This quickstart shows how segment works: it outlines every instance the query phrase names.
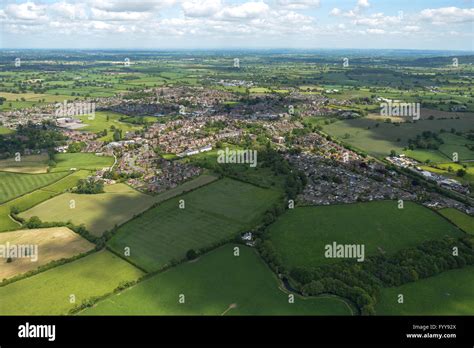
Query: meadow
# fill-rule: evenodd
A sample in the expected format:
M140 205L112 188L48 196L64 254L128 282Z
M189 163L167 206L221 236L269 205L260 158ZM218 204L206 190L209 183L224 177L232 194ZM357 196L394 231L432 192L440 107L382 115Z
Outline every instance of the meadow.
M289 303L287 292L283 290L277 278L253 249L238 244L239 256L234 256L234 245L225 245L191 262L187 262L150 278L118 294L113 295L98 303L93 307L85 310L80 314L89 315L351 315L351 308L341 299L328 296L305 298L295 295L294 303ZM185 303L178 303L180 293L185 296Z
M461 229L470 234L474 234L474 217L468 215L454 208L446 208L438 211L438 212L449 220Z
M110 252L104 250L81 258L72 262L53 268L33 276L0 287L0 297L2 301L0 308L0 315L62 315L66 314L77 305L91 298L104 295L113 291L121 283L138 279L143 275L141 271ZM71 303L71 295L75 296L75 303Z
M457 237L464 233L435 213L420 205L410 202L404 202L404 209L398 209L396 201L378 201L374 202L326 206L317 206L299 207L288 211L269 227L269 236L277 252L281 256L283 264L292 267L313 267L338 261L341 259L325 258L325 246L334 242L341 244L363 244L365 248L365 257L380 253L386 253L390 254L402 249L416 246L426 240L440 239L447 235Z
M472 295L472 289L474 289L474 266L451 270L435 276L393 288L384 288L381 292L375 310L378 315L473 315L474 311L474 298ZM403 294L404 300L404 304L398 304L398 294Z
M71 170L71 168L75 168L75 170L83 169L86 170L97 170L113 166L114 161L114 157L104 156L98 156L92 153L60 153L55 155L54 160L56 164L51 170L51 172L66 171Z
M7 201L50 184L62 178L68 174L64 172L62 172L43 174L24 174L16 173L0 172L0 203Z
M35 229L21 230L12 232L0 233L0 246L9 243L12 245L36 245L38 248L38 254L37 261L33 262L28 258L15 258L9 263L4 263L0 269L0 280L7 279L17 275L22 274L35 269L52 261L69 258L91 250L96 246L66 227L52 227L54 228Z
M15 158L9 158L0 160L0 171L22 173L36 174L43 173L47 173L49 157L47 154L41 154L39 155L34 155L20 156L21 161L16 161Z
M109 128L114 127L122 130L122 135L124 136L126 132L134 131L139 130L143 128L143 126L139 126L129 123L125 122L121 122L119 119L122 117L126 117L128 116L119 113L108 111L96 111L94 119L90 120L88 115L81 116L77 116L81 121L88 126L81 128L81 131L89 131L95 133L104 132L102 131L107 130L107 134L99 139L105 141L112 141L114 132Z
M131 251L130 259L136 264L148 271L156 270L170 264L171 260L178 260L184 258L186 253L189 249L199 249L211 246L251 227L260 220L264 212L279 198L279 193L275 191L261 188L231 179L225 178L188 193L168 200L121 226L115 236L109 241L108 246L118 253L123 254L125 247L129 247ZM184 209L179 208L180 200L184 201Z
M158 203L211 182L218 178L210 175L203 175L199 177L155 196L151 196L137 191L129 186L121 183L112 185L106 185L104 188L104 193L88 195L86 194L64 193L41 203L26 211L20 214L20 217L27 219L37 215L42 221L53 222L65 222L70 221L77 225L84 224L88 231L97 236L101 236L104 232L124 223L147 209L155 203ZM70 208L70 203L72 199L74 202L74 208Z
M17 198L9 201L0 205L0 232L21 228L21 225L9 216L12 208L16 208L20 211L25 211L42 202L63 192L76 186L79 179L83 179L89 175L89 171L76 171L49 185L41 188Z

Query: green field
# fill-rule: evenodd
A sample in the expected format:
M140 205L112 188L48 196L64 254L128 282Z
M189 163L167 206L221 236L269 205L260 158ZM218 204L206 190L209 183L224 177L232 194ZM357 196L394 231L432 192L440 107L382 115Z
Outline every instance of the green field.
M0 135L10 134L14 132L14 131L6 127L0 126Z
M439 209L439 213L446 217L449 220L467 233L474 234L474 217L465 214L454 208Z
M381 294L375 309L377 314L382 315L468 315L472 316L474 313L474 299L473 295L474 283L474 267L470 266L462 269L451 270L438 275L411 283L406 284L399 287L382 289ZM404 304L398 304L398 294L402 294L404 298Z
M333 262L337 262L341 259L325 258L325 245L335 242L339 244L365 244L365 256L381 253L392 253L401 249L415 246L426 240L438 239L447 235L452 236L461 236L462 232L438 215L423 206L410 202L404 202L404 209L398 209L396 201L380 201L376 202L312 207L299 207L288 211L270 226L270 237L277 251L281 255L283 263L291 267L316 266Z
M136 215L144 211L154 204L176 196L182 193L216 180L216 177L208 175L202 175L175 188L155 196L146 195L137 191L125 184L117 184L104 187L105 193L89 195L85 194L65 193L43 202L20 214L20 217L27 219L37 215L42 221L53 222L65 222L70 221L77 225L84 224L89 232L97 236L102 235L105 231L110 230L116 225L120 225L131 219ZM75 207L71 210L70 203L73 199L75 203Z
M61 153L55 155L56 166L50 170L53 172L60 171L66 171L71 170L71 168L90 170L97 170L112 166L114 162L114 158L106 156L98 156L92 153Z
M181 259L190 248L200 249L221 241L249 228L259 221L266 209L270 207L279 197L278 192L261 188L226 178L181 196L168 200L157 207L150 209L141 216L125 224L119 228L118 232L109 242L109 246L122 255L125 247L130 247L131 251L130 259L148 271L156 270L168 264L174 259ZM179 202L182 198L185 203L185 209L179 209Z
M20 212L31 208L36 205L73 187L77 184L78 180L88 176L90 172L84 171L77 171L61 179L54 183L12 200L0 205L0 232L21 228L21 225L10 218L9 214L12 207L18 208Z
M114 132L110 129L112 126L118 129L122 129L122 135L125 136L125 133L131 131L140 130L144 126L134 125L130 123L124 122L119 121L120 117L128 117L122 114L108 111L97 111L93 120L90 120L88 115L82 116L77 117L82 120L84 124L88 125L79 130L85 131L89 131L94 133L98 133L107 130L107 135L99 139L107 142L113 140L113 134Z
M0 160L0 171L35 174L42 173L47 173L49 157L47 154L40 154L38 155L33 155L21 156L20 161L16 161L15 157Z
M26 174L14 173L0 172L0 203L4 202L39 188L50 184L64 177L68 173L62 172L43 174Z
M133 287L109 298L80 313L88 315L351 315L351 309L346 303L335 297L328 296L304 299L296 295L294 303L288 303L288 293L282 290L277 278L259 257L253 249L240 245L240 256L234 256L233 245L226 245L203 256L192 262L188 262L148 279ZM178 298L181 293L185 296L185 304L178 303Z
M25 279L20 280L0 288L0 296L2 303L0 307L0 315L59 315L66 314L73 308L89 298L106 294L113 291L121 282L135 280L143 275L142 272L118 257L107 251L101 251L64 265L59 266ZM70 303L70 295L75 295L76 303Z
M325 132L376 157L387 157L392 149L398 153L402 153L404 148L408 146L408 139L413 139L426 130L437 132L441 129L448 131L452 128L459 130L474 128L474 117L466 115L458 119L419 120L415 123L404 123L397 126L391 123L387 123L383 122L383 118L376 120L372 118L363 118L339 121L323 127ZM455 141L451 138L447 141L452 145L448 144L443 148L445 153L436 151L443 162L447 162L452 156L452 151L457 150L464 158L471 157L474 153L470 151L471 155L466 154L467 148L463 145L459 139ZM444 158L448 153L449 157Z

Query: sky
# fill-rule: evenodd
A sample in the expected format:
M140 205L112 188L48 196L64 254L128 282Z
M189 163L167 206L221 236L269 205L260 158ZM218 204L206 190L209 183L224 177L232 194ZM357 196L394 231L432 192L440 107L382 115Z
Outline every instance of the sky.
M327 48L462 50L474 51L474 11L473 0L215 0L35 0L18 1L0 0L0 48L57 48L80 49L251 49L288 48L308 49Z

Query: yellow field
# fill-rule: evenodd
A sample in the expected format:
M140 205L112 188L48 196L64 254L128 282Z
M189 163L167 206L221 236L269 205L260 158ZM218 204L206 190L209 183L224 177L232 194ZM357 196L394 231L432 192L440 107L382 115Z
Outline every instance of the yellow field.
M8 263L2 258L0 270L0 280L7 279L12 277L35 269L52 261L71 257L88 251L93 249L94 245L66 227L54 227L52 228L21 230L12 232L0 233L0 245L6 245L8 242L10 246L15 245L34 245L38 247L37 261L33 262L31 258L13 258L12 262Z

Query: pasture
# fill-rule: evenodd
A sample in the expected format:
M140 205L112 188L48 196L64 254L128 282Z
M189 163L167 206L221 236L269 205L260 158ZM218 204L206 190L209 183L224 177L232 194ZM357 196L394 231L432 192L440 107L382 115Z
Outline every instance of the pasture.
M37 260L33 262L30 258L12 258L12 262L7 263L3 260L0 269L0 280L7 279L12 277L35 269L52 261L69 258L91 250L96 246L66 227L52 227L54 228L35 229L21 230L12 232L0 233L0 245L6 245L7 242L11 245L36 245L38 248Z
M253 249L239 245L239 256L234 256L234 245L226 245L191 262L187 262L144 281L120 293L109 297L80 313L87 315L350 315L351 311L349 306L339 298L327 296L311 298L305 298L295 295L294 303L289 303L287 292L283 290L279 280L259 257ZM184 303L178 303L180 293L184 295Z
M28 155L20 157L20 161L16 161L15 158L11 158L0 160L0 171L20 173L27 173L32 174L47 173L49 157L47 154L41 154L39 155Z
M7 201L50 184L62 178L68 173L62 172L43 174L24 174L14 173L0 172L0 203Z
M52 172L63 171L68 171L72 169L70 168L89 170L97 170L112 166L114 162L114 158L107 156L98 156L92 153L59 153L61 154L56 154L54 159L56 164L51 170Z
M66 314L77 305L79 305L85 300L112 292L120 283L135 280L143 276L142 272L117 256L105 250L84 257L74 261L48 270L33 276L11 283L0 288L0 297L2 301L0 308L0 315L62 315ZM72 296L76 297L75 302L71 303Z
M118 253L123 254L125 247L129 247L131 251L130 259L135 263L148 271L157 270L168 264L173 260L183 259L188 249L199 249L211 246L218 242L232 237L258 223L267 209L279 199L280 194L275 191L261 188L234 180L225 178L178 197L170 199L147 211L142 215L121 226L115 236L107 244ZM180 209L180 199L184 204L184 208Z
M472 289L474 289L474 267L470 266L464 268L447 271L435 276L417 281L412 283L408 283L398 287L381 289L382 290L375 308L377 314L384 315L473 315L474 311L474 298L472 295ZM404 303L398 303L398 294L402 294L404 298Z
M365 246L365 257L380 253L392 253L405 248L413 247L426 240L440 239L447 235L455 237L461 236L463 233L453 225L427 208L411 202L404 202L404 209L398 209L396 201L379 201L375 202L324 206L298 207L288 211L270 226L269 234L277 253L281 256L283 264L292 267L309 267L336 262L342 259L325 257L325 246L334 242L341 244L361 244Z
M474 234L474 217L468 215L454 208L446 208L438 211L438 212L449 220L461 229L470 234Z
M122 117L126 117L128 116L119 113L108 111L96 111L94 119L90 120L88 115L82 116L77 117L84 122L83 123L88 125L80 130L89 131L94 133L98 133L107 130L107 135L100 138L100 140L105 141L112 141L114 132L111 130L111 126L122 130L122 135L124 136L126 132L132 131L139 130L143 128L143 126L139 126L129 123L125 122L121 122L119 119Z

